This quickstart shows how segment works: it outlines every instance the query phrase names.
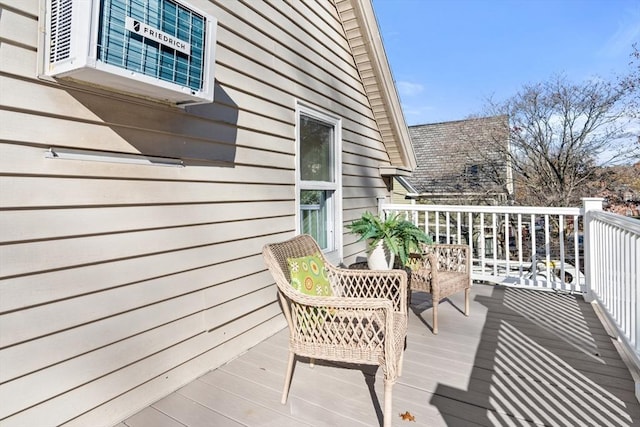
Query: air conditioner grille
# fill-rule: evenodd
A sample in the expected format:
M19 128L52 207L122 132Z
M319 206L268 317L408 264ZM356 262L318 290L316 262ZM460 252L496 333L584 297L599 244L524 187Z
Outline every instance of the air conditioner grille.
M71 50L72 8L73 0L52 0L51 25L50 54L49 60L51 64L69 58Z
M160 0L146 3L138 0L111 0L102 2L101 24L98 37L99 43L97 54L99 60L125 69L191 88L197 91L204 87L204 77L203 73L206 37L206 18L190 9L172 0ZM125 21L128 17L151 26L189 44L192 50L187 54L160 44L153 40L125 30Z

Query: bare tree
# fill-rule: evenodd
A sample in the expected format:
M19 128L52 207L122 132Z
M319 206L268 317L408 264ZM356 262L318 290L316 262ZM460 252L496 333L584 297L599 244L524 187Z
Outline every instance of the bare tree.
M625 101L624 106L627 113L630 117L640 118L640 50L638 50L638 44L634 43L632 46L632 53L629 55L631 59L629 63L630 69L629 73L618 78L618 82L622 91L627 94L627 98ZM638 144L640 144L640 135L635 135L638 139Z
M511 167L516 203L544 206L570 206L579 204L581 197L589 196L587 183L594 178L598 167L638 155L640 147L627 131L633 118L623 106L630 93L629 87L600 80L592 80L579 84L568 82L564 76L555 76L546 82L524 86L517 94L503 102L496 102L490 98L487 103L487 112L492 115L505 114L509 116L510 145L506 149L503 144L496 144L495 149Z

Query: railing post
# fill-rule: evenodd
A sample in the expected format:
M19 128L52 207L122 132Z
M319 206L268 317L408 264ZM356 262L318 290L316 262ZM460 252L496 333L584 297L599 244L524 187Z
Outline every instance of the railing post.
M587 302L593 302L593 295L592 280L594 280L596 272L595 273L596 260L594 259L595 253L592 246L593 232L590 211L602 211L602 203L605 199L594 197L592 198L583 198L583 212L582 212L584 224L583 225L583 239L584 261L584 265L586 293L584 297Z
M383 207L386 203L386 197L382 196L380 196L376 198L378 199L377 200L378 216L382 218L384 217L383 214Z

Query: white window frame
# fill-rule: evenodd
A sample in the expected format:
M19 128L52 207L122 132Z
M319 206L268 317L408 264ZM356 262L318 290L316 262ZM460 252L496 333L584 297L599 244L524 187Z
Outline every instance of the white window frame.
M338 264L342 261L343 255L342 186L342 119L315 107L310 106L297 102L295 115L296 131L296 144L295 149L296 161L295 210L295 225L296 235L301 233L301 209L300 191L305 190L324 190L333 191L327 227L330 232L328 243L329 247L323 251L325 256L333 263ZM315 181L305 181L301 180L300 149L300 116L306 116L334 127L333 156L333 182Z

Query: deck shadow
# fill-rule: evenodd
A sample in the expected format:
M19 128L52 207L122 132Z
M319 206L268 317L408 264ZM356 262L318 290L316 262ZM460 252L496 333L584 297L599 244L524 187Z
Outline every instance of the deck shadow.
M375 384L377 373L380 367L376 365L370 365L340 362L319 359L315 359L314 364L316 366L323 366L333 368L352 370L360 371L361 372L368 390L371 400L379 425L382 426L384 417L382 406L375 389ZM310 359L307 357L295 355L295 362L294 364L291 384L295 381L295 372L297 363L310 364Z
M461 414L472 412L469 421L483 425L510 425L515 424L548 425L603 425L630 426L640 424L640 406L633 396L633 384L629 373L617 354L610 338L588 304L579 296L567 294L496 286L490 296L476 296L475 300L487 308L486 318L467 389L461 389L441 384L437 386L430 403L437 407L448 425L457 425Z
M413 291L408 291L413 293L412 294L409 301L409 308L415 315L419 319L422 324L426 326L429 331L433 334L433 324L427 321L423 315L424 312L433 308L433 301L432 294L427 292ZM461 314L464 315L464 309L460 307L449 298L443 298L438 304L442 304L448 303Z

